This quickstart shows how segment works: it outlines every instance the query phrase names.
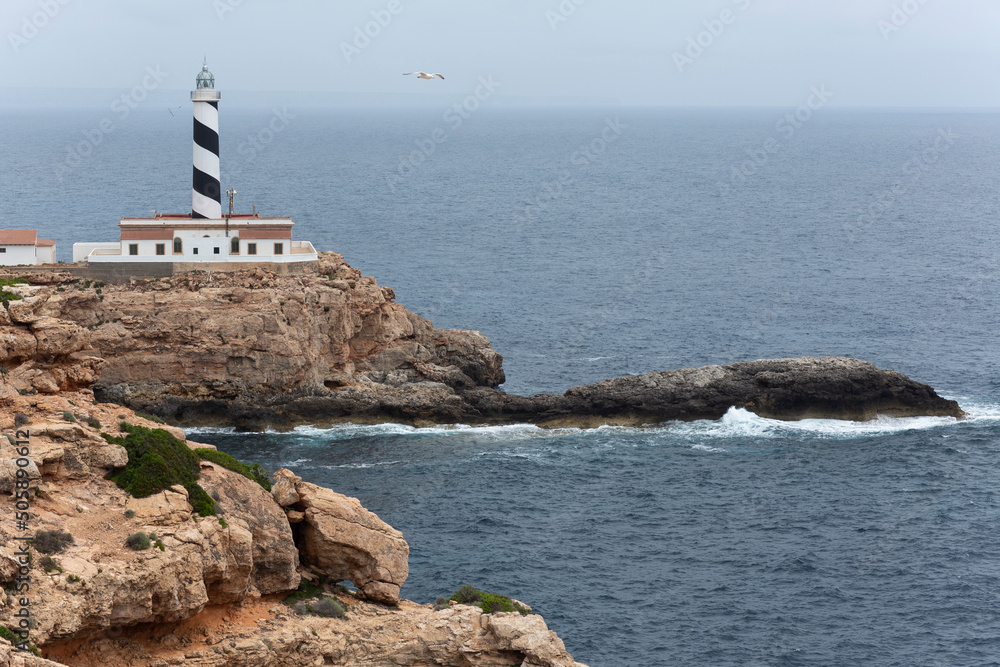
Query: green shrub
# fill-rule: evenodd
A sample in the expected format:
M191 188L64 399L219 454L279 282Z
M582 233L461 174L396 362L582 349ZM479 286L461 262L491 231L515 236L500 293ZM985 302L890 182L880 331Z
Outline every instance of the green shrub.
M69 411L64 411L63 413L63 417L65 421L70 422L77 422L77 420L73 413Z
M201 516L209 516L217 514L216 502L207 494L201 486L196 483L186 487L189 495L189 501L197 514Z
M219 521L220 526L225 529L228 528L228 524L224 518L220 517L218 521Z
M153 415L148 414L141 412L135 412L136 416L158 424L165 424L164 420L160 418Z
M469 585L463 585L458 591L449 598L461 604L473 605L479 603L483 592Z
M42 567L46 573L50 573L54 571L63 572L63 570L54 559L50 556L46 555L40 559L39 563Z
M5 434L6 437L9 442L12 446L16 446L16 441L13 435L9 434Z
M106 477L136 498L147 497L175 485L183 486L191 493L201 472L197 455L181 441L166 431L131 425L123 422L121 427L126 436L115 438L106 434L101 434L110 443L124 446L128 453L129 461L125 468L113 471Z
M45 554L61 553L65 548L73 543L73 538L70 533L58 530L45 530L37 532L32 540L32 546L39 552Z
M149 537L146 533L140 531L128 536L125 543L127 547L137 551L147 550L151 548L152 544Z
M156 540L155 542L155 546L161 550L161 552L165 552L165 545L160 540Z
M67 578L68 582L73 583L81 583L82 581L81 577L75 574L71 574L67 576Z
M8 641L13 645L16 646L23 641L18 634L4 626L0 626L0 637ZM33 643L28 643L28 648L32 654L41 657L41 652Z
M325 617L332 618L345 618L347 610L346 606L337 599L332 597L326 596L314 605L310 609L314 614Z
M129 509L124 512L124 514L127 519L131 519L135 517L136 515L136 511L131 509Z
M2 288L18 284L29 284L27 280L20 278L15 278L11 279L0 279L0 304L1 302L6 309L11 301L21 300L22 297L16 294L3 289Z
M95 429L100 429L101 425L99 421L95 418L90 417L87 421L88 426Z
M462 604L479 606L485 614L500 612L517 612L523 615L534 614L531 610L515 602L508 597L492 593L487 593L465 584L450 599Z
M213 462L256 482L269 492L272 488L271 473L256 463L251 465L244 464L225 452L204 448L193 450L201 459Z
M443 596L438 596L435 601L434 606L434 610L438 611L450 608L450 603L449 605L448 599Z
M318 584L313 584L303 577L301 580L297 590L286 597L282 602L289 606L293 606L304 600L316 597L324 592L325 577L321 577Z

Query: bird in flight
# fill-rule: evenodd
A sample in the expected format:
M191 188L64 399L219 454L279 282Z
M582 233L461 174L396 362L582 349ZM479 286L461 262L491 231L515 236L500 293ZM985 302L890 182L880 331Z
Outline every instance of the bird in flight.
M174 117L175 116L174 111L170 108L168 106L168 113L169 111L172 117ZM179 106L175 109L181 109L183 105Z
M433 79L436 77L444 80L445 78L442 74L438 73L428 73L420 71L415 72L405 73L404 72L403 76L416 74L418 79Z

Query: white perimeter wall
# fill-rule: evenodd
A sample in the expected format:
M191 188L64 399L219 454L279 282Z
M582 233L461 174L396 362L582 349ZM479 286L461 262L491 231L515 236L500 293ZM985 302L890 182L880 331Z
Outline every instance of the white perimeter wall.
M85 261L88 255L95 250L119 250L121 245L117 242L101 242L99 243L89 242L83 243L75 243L73 246L73 261L78 262Z

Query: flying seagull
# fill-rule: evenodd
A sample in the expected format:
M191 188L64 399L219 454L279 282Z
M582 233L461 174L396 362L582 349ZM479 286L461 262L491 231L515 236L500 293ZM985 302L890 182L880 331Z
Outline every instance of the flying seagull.
M175 116L174 111L170 108L168 106L168 113L169 111L172 117L174 117ZM184 106L182 104L181 106L179 106L175 109L180 109Z
M442 74L438 73L428 73L420 71L415 72L405 73L404 72L403 76L416 74L418 79L433 79L436 77L444 80L445 78Z

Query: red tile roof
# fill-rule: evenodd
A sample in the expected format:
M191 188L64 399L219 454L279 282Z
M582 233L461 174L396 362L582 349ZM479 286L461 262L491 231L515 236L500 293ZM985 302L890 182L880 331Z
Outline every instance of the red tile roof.
M56 245L56 241L39 238L37 238L36 245L42 247L51 247Z
M0 245L28 245L32 246L36 245L37 230L0 230Z

